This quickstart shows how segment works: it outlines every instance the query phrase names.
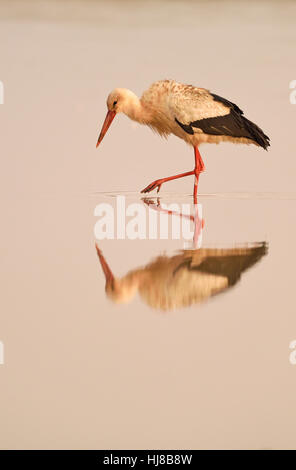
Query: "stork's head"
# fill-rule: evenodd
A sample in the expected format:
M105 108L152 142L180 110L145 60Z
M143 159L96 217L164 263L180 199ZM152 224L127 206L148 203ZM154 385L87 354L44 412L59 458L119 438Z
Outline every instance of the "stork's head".
M105 286L105 290L108 298L112 300L116 303L125 303L130 301L135 295L138 289L139 283L137 277L127 275L127 276L121 279L115 278L109 266L97 243L96 245L96 249L105 278L106 282Z
M135 282L129 282L129 279L118 279L116 277L112 283L106 283L105 289L107 297L115 303L127 303L131 301L135 296L138 289L138 284Z
M133 108L134 102L138 99L134 93L127 89L121 88L115 88L109 95L107 99L107 105L108 111L100 133L97 143L97 147L103 139L116 114L122 112L130 116L131 109Z

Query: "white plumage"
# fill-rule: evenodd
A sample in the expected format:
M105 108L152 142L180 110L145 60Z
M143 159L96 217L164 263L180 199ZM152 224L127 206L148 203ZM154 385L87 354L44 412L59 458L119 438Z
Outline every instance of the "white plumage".
M187 85L180 84L172 80L166 80L154 83L148 90L144 92L140 100L143 106L152 111L150 119L151 125L155 130L161 134L164 122L167 124L167 131L165 135L173 134L194 145L198 145L204 141L199 134L203 133L200 129L194 129L194 136L188 134L177 124L175 119L184 124L188 125L192 122L202 119L228 115L230 111L226 106L219 102L215 102L208 90Z

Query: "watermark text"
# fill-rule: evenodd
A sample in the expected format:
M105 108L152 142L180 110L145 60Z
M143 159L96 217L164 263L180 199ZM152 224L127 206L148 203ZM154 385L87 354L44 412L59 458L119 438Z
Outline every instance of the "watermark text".
M94 228L94 233L97 240L110 239L125 239L136 240L134 239L167 240L169 239L176 240L192 241L196 233L196 224L202 220L202 208L201 204L194 205L187 203L178 204L174 203L157 205L153 203L149 204L144 204L139 202L127 204L125 196L117 196L115 207L108 203L101 203L96 206L94 210L94 216L98 218Z

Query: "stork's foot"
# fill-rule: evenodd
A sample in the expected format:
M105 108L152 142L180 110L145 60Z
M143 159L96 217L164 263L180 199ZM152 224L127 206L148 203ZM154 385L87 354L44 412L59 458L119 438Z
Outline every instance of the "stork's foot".
M157 193L159 192L161 187L165 180L166 179L160 179L156 180L150 184L140 192L143 193L148 193L152 191L157 188Z
M143 203L149 206L158 206L156 207L160 206L160 199L158 196L157 199L156 203L155 200L151 198L147 197L143 197L142 199Z
M157 188L157 193L158 193L163 183L176 179L191 175L195 174L195 170L172 176L160 179L157 180L148 185L148 186L141 191L141 193L147 193Z

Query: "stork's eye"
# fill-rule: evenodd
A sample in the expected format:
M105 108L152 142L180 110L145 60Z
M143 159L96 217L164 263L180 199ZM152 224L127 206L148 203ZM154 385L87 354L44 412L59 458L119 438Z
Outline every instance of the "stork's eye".
M117 100L116 99L113 103L113 107L114 106L117 104Z

